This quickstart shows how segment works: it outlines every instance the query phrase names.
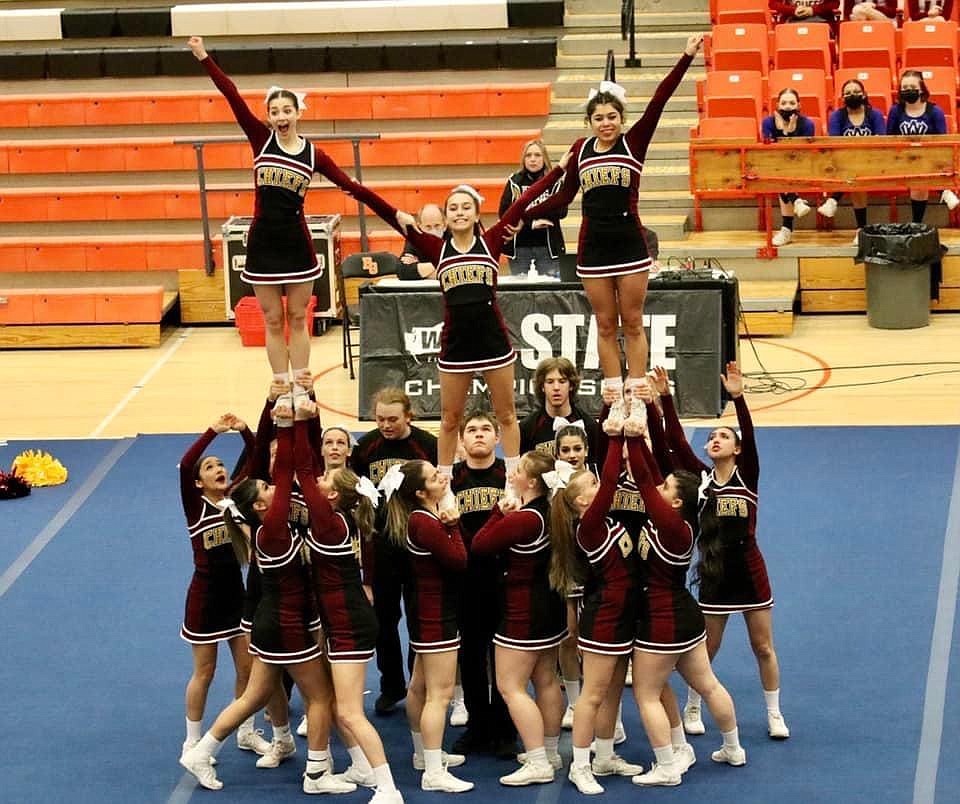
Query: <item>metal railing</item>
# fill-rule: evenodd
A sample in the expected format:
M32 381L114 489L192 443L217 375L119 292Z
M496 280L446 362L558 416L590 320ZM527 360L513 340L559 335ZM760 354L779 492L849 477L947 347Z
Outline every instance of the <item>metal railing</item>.
M241 136L224 137L192 138L177 138L172 141L176 144L190 144L194 149L196 155L200 200L204 255L204 266L207 276L213 276L215 269L215 260L207 203L207 188L203 154L204 145L215 143L247 142L246 138ZM362 182L362 169L359 146L361 141L372 141L381 139L380 133L358 133L349 135L333 134L304 135L312 142L323 141L351 141L354 164L354 178L358 183ZM364 204L357 200L359 225L362 251L369 251Z
M636 55L635 30L636 25L635 18L635 0L623 0L621 7L621 37L623 41L629 39L629 54L625 62L624 66L634 68L641 66L641 61Z

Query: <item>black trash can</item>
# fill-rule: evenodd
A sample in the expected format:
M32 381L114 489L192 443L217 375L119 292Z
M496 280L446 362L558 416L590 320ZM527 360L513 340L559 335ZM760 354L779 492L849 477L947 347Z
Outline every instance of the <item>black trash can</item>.
M924 224L913 223L901 224L870 224L860 231L856 262L865 264L868 325L875 328L888 329L918 328L928 325L931 294L931 265L941 261L941 251L938 230Z

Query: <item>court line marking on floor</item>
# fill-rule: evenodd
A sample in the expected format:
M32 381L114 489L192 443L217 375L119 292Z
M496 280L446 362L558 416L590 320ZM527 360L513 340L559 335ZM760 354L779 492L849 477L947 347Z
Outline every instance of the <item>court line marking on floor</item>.
M145 386L159 370L173 355L180 347L194 329L188 328L177 335L174 342L158 359L107 415L92 432L89 437L94 438L98 437L114 419Z
M134 442L134 438L127 438L119 441L105 457L92 471L84 482L25 549L21 553L0 577L0 598L2 598L51 540L58 534L95 490L117 462L127 451Z
M922 725L914 784L913 804L931 804L935 801L937 777L943 732L944 707L946 700L951 648L960 577L960 443L958 443L953 482L945 535L936 613L931 640L931 650L925 689Z

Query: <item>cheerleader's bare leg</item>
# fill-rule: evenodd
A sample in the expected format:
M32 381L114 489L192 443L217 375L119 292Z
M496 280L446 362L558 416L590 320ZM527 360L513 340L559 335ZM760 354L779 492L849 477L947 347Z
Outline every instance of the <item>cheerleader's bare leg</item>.
M295 376L297 372L309 368L311 341L311 323L306 320L307 308L313 287L312 281L285 285L287 297L286 318L289 329L289 344L288 348L289 362Z
M500 425L502 442L504 454L507 459L520 456L520 434L515 405L515 391L514 386L515 374L513 364L502 368L484 372L483 377L488 389L494 410ZM456 427L459 434L459 420Z
M544 722L540 707L531 697L527 690L527 685L533 674L539 658L539 652L517 650L496 645L495 650L496 680L499 691L505 702L525 749L528 753L538 748L544 748ZM553 652L554 665L551 671L555 679L556 652Z
M459 427L469 390L473 381L473 374L468 372L457 372L439 371L441 395L441 418L438 439L438 466L452 466L459 438ZM510 370L512 376L513 370L511 365Z
M254 285L254 291L264 316L266 349L269 363L274 374L286 376L289 381L289 356L284 331L285 317L283 303L283 291L281 285Z
M202 721L209 688L215 674L218 649L218 643L211 644L192 644L193 672L186 687L185 698L186 717L190 721L197 722Z
M648 358L648 342L643 323L643 313L649 278L648 271L617 277L618 309L625 340L624 348L627 362L628 376L634 378L641 378L645 376Z
M622 378L622 363L618 339L620 311L618 307L616 279L611 278L583 278L584 289L593 310L597 326L597 348L600 367L604 378Z

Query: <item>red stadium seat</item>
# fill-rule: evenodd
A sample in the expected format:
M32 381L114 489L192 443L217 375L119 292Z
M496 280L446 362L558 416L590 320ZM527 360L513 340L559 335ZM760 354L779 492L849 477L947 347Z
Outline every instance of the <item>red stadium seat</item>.
M904 23L902 30L902 64L904 68L940 66L957 66L958 56L957 34L958 26L954 21L937 22L909 21Z
M833 94L835 108L839 108L844 104L841 97L843 84L852 79L857 79L863 84L869 98L871 106L886 115L890 109L893 76L889 69L881 68L864 68L860 69L842 68L837 70L834 81L834 90Z
M918 69L922 73L924 82L930 92L930 100L934 103L949 117L955 117L957 109L957 71L950 67L923 67Z
M769 26L770 20L769 3L765 0L711 0L711 18L713 25L735 23L758 23Z
M775 28L774 65L776 69L793 69L798 68L819 69L828 74L832 74L832 59L829 26L821 23L805 24L794 23L780 25Z
M832 83L822 70L797 69L793 70L772 70L768 79L769 110L776 108L776 98L780 91L786 88L794 89L799 93L800 105L805 115L826 119L832 92Z
M895 25L882 21L860 22L847 21L840 24L839 43L839 67L844 68L867 67L884 67L895 73L897 68Z
M758 71L766 75L769 69L768 31L764 24L727 24L714 26L711 37L710 54L710 65L714 70Z
M703 88L703 117L754 117L758 125L762 118L764 91L764 81L760 72L713 71L707 73Z
M758 140L758 130L757 119L750 117L718 117L700 119L698 137L704 139L747 139Z

